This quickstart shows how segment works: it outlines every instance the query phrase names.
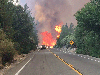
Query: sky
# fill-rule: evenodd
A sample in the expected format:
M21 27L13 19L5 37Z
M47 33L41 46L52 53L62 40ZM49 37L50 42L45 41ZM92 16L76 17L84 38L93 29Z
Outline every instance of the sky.
M20 0L20 5L24 6L27 2L25 1L27 0Z

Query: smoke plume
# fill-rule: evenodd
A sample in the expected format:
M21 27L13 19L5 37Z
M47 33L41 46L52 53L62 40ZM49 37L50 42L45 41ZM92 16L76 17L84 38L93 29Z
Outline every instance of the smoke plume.
M47 31L52 34L53 38L56 39L57 33L55 30L55 26L61 24L59 23L63 23L65 26L66 22L68 25L68 27L71 22L75 24L73 25L77 25L77 21L76 21L74 16L73 16L76 12L77 11L83 7L84 5L85 4L91 0L80 1L82 0L35 0L35 1L33 0L33 2L29 0L27 1L30 1L31 4L28 6L32 7L30 8L33 9L33 13L35 13L35 19L37 23L38 34L40 42L41 44L42 39L41 37L43 36L39 35L43 32ZM34 5L35 3L35 7Z
M57 36L57 32L55 30L55 25L58 25L63 22L64 24L63 19L65 20L66 18L66 22L69 18L70 20L70 14L68 13L72 13L71 9L72 9L68 1L66 0L43 0L39 1L41 0L36 0L35 9L35 18L39 23L38 27L37 28L39 33L42 32L48 31L49 32L54 36L52 37L56 37ZM41 37L41 35L38 36Z

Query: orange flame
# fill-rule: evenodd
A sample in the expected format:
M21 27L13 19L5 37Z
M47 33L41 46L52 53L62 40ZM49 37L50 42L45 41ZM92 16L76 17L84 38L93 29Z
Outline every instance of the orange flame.
M58 34L57 37L58 38L61 36Z
M50 46L52 49L53 47L56 43L56 40L52 37L51 33L50 33L47 31L41 33L42 37L42 45ZM57 38L61 37L60 36L61 30L61 25L64 23L60 23L60 24L55 26L56 33L57 31L58 33Z
M43 45L50 46L54 46L56 44L56 40L54 40L50 32L49 34L48 31L46 31L41 33L42 37L42 41L43 39L42 44Z
M59 25L60 26L55 26L55 30L59 33L61 32L61 26Z
M60 23L60 24L55 26L56 33L57 31L58 33L57 38L61 37L60 36L61 30L61 25L64 23Z

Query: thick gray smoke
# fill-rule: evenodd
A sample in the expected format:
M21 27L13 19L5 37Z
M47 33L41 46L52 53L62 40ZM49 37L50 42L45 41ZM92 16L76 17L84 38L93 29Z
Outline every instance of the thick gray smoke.
M37 0L33 1L35 0L31 1L33 0L27 0L31 3L29 4L31 8L31 9L35 9L33 11L34 14L35 12L35 19L38 25L37 24L38 34L40 41L41 43L42 38L41 40L41 36L40 33L43 32L47 31L51 33L55 39L57 35L57 32L55 30L55 25L59 25L62 21L65 26L66 22L68 25L68 27L71 22L75 24L73 25L77 25L77 21L76 21L74 16L73 16L76 12L77 11L83 7L84 5L85 4L91 0L80 1L82 0Z
M36 0L35 9L35 18L39 23L38 28L38 32L43 32L47 31L51 33L53 36L54 37L56 38L57 34L57 32L55 30L55 25L58 25L63 22L63 24L67 22L69 19L70 21L70 13L72 13L72 10L70 9L72 9L68 1L69 0L43 0L39 1L41 0ZM63 21L66 19L66 22Z

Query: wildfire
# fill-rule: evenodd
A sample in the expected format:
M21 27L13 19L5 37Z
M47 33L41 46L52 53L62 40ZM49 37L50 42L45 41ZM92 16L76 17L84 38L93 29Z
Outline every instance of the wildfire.
M47 31L41 33L42 37L42 45L50 46L50 48L54 48L53 47L56 43L56 39L53 38L51 34L52 33L50 33ZM60 36L61 30L61 25L64 23L60 23L60 24L55 26L56 33L57 31L58 33L57 38L61 37Z
M56 44L56 40L54 40L50 32L49 34L48 31L46 31L41 33L43 42L42 41L42 45L50 46L54 46Z
M61 26L55 26L55 30L59 33L61 32Z
M58 38L61 36L58 34L57 37Z
M60 36L61 30L61 25L64 23L60 23L60 24L55 26L56 33L57 31L58 33L57 38L61 37Z

